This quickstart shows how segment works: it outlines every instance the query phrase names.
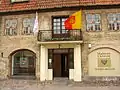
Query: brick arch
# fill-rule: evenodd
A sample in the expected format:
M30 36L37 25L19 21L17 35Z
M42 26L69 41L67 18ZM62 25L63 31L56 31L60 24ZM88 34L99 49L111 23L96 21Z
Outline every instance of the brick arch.
M31 52L35 54L36 55L35 51L30 49L20 48L22 49L16 49L10 52L9 56L10 56L14 54L19 51L26 50Z
M89 54L94 51L98 49L108 48L114 50L119 53L120 53L120 48L115 46L109 45L100 45L96 46L90 49L90 50Z

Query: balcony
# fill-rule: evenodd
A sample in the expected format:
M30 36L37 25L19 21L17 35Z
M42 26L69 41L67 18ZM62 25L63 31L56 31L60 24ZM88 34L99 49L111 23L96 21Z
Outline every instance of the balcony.
M54 34L52 30L39 30L37 38L38 41L43 42L57 41L82 41L82 31L80 30L66 30L64 33L60 34Z

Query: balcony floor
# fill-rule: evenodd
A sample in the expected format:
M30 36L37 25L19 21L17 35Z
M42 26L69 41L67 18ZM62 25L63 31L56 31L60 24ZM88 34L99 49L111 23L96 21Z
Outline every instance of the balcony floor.
M72 44L76 43L80 43L78 44L83 43L82 39L81 41L52 41L42 42L43 41L39 42L41 41L37 42L37 44L70 44L74 43Z

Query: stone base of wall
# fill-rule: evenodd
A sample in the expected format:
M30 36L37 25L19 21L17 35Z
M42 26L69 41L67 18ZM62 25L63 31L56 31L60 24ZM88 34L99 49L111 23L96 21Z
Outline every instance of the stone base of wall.
M87 81L94 81L92 82L97 81L120 81L120 76L86 76L82 78L84 79L82 80Z
M55 85L53 84L58 85L66 85L70 86L68 85L72 86L76 86L87 87L88 86L89 87L94 86L92 87L96 86L94 87L105 86L120 86L120 77L94 77L86 76L88 77L83 77L82 81L80 82L77 81L76 83L74 80L65 80L63 81L62 79L58 81L54 80L48 81L40 82L40 84L52 84Z
M82 80L82 82L76 83L75 84L75 85L84 86L120 86L120 77L118 76L103 76L99 77L93 76L84 76Z
M2 80L6 80L9 79L5 76L0 76L0 81Z
M87 87L93 86L97 87L102 86L120 86L120 77L83 77L85 78L80 82L76 82L72 80L63 80L55 81L57 80L46 81L42 82L38 80L28 80L14 79L10 79L4 80L4 81L4 82L8 83L9 81L11 84L11 81L16 83L17 82L21 82L22 81L26 82L30 83L28 82L32 83L31 82L34 84L39 84L46 85L50 84L57 85L66 85L70 86L68 85L73 86L80 86L85 87L89 86ZM0 81L3 81L3 80L1 80ZM84 79L86 78L86 80Z

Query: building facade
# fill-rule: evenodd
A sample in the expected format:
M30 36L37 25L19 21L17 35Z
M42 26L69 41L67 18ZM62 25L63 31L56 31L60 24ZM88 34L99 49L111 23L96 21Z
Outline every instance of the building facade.
M0 28L1 32L0 41L0 79L7 78L20 78L24 77L35 78L41 81L52 80L55 78L59 77L63 78L66 77L70 80L79 81L93 77L95 78L104 77L111 77L115 78L120 76L120 43L119 39L120 33L120 1L116 0L112 1L112 0L90 0L84 1L85 0L66 1L68 0L60 1L59 2L55 0L52 1L48 0L41 0L43 1L35 0L5 0L1 0L0 13ZM82 26L81 30L66 30L64 25L64 21L71 15L81 9L82 9ZM36 15L36 11L38 14L38 24L39 30L37 34L33 34L34 23Z

